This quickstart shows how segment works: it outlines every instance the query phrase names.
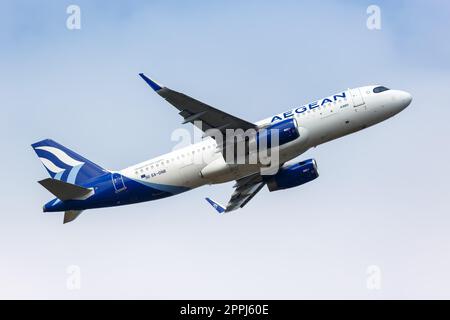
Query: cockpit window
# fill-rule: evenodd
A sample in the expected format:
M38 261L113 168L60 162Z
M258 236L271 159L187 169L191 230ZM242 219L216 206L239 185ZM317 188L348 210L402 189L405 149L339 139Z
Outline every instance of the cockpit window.
M373 90L374 93L378 93L390 90L390 89L383 86L378 86L380 87L375 87Z

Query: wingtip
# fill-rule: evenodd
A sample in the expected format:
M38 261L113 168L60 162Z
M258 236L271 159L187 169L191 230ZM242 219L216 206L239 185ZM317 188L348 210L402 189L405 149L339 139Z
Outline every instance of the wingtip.
M139 75L154 91L158 91L162 89L163 87L155 81L149 78L143 73L139 73Z
M223 214L224 213L226 209L222 206L213 200L207 197L205 199L219 214Z

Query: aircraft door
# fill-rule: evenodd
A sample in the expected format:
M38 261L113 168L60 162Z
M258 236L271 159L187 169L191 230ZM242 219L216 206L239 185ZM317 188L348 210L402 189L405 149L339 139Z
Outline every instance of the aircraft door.
M362 95L359 88L355 88L357 89L351 89L350 91L353 103L355 110L356 111L360 110L365 109L365 103Z
M118 193L126 189L126 187L124 183L122 175L118 173L112 173L112 182L115 189L115 192Z

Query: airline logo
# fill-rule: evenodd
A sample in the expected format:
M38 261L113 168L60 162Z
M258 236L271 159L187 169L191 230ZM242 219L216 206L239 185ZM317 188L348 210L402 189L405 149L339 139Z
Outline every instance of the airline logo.
M339 100L340 99L346 99L346 92L342 92L342 93L331 96L318 101L312 102L308 104L301 107L296 108L290 111L285 112L281 114L274 116L271 121L272 123L278 121L279 121L293 117L294 117L295 114L300 114L305 112L308 110L312 110L319 107L326 105L326 104L335 102Z
M78 173L81 168L85 163L74 159L65 152L57 148L49 146L38 146L40 147L35 147L36 153L38 150L42 150L46 152L38 152L39 159L50 173L53 179L62 180L69 183L75 183ZM66 179L62 179L63 175L67 171Z

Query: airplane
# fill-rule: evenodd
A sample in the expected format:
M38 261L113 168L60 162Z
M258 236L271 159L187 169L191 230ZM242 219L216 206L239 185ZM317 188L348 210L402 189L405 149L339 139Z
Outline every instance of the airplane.
M253 123L227 113L174 90L168 88L140 73L140 77L159 95L176 108L183 119L183 124L191 123L204 132L202 141L118 171L105 169L51 139L46 139L31 145L51 177L38 182L56 197L43 206L43 212L64 212L63 224L73 221L85 210L126 205L164 198L182 193L201 186L236 181L232 195L227 205L223 206L210 198L205 199L218 213L223 214L244 207L266 184L270 192L296 187L315 180L319 175L315 158L296 162L296 158L311 148L366 128L383 121L397 114L409 106L412 100L411 94L405 91L389 89L381 85L371 85L345 90L338 93ZM254 163L236 162L236 154L229 161L226 150L240 139L220 139L209 134L210 130L223 134L231 130L256 132L248 138L241 137L240 141L256 141L256 149L245 149L243 158L248 159L250 152L258 152L260 140L267 141L271 131L278 138L278 144L266 143L266 154ZM263 169L269 166L276 167L270 174L265 174ZM277 159L272 166L276 153Z

